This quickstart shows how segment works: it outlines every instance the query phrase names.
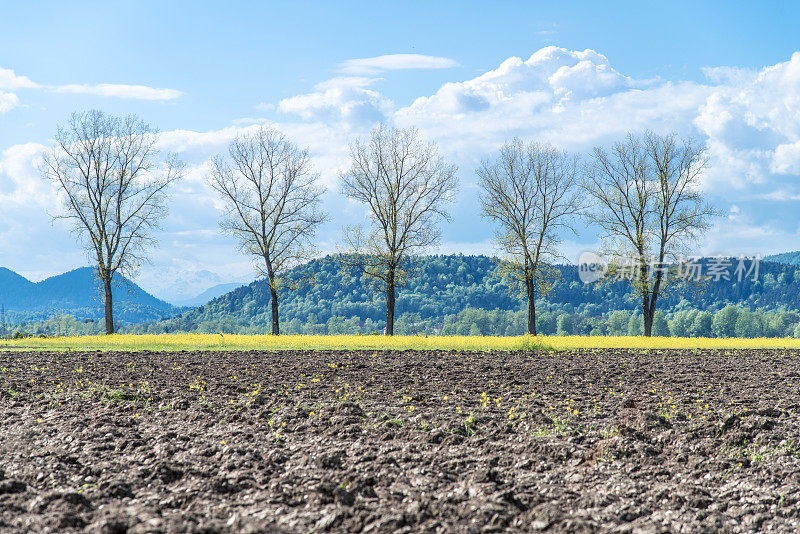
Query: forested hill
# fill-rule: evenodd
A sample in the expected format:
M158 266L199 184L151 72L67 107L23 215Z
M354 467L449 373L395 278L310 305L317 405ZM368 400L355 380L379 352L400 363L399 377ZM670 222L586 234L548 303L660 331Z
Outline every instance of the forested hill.
M509 287L496 273L496 261L489 257L452 255L421 257L417 274L398 290L396 314L404 324L440 323L469 309L517 312L524 309L524 303L509 291ZM295 290L281 292L280 315L285 332L377 331L383 327L385 314L384 296L362 279L343 274L335 257L326 257L308 263L292 271L291 278L314 280ZM758 282L721 280L700 290L675 292L659 302L662 310L695 308L701 310L717 311L728 304L736 304L752 309L800 309L800 268L762 261ZM153 332L189 331L226 332L267 332L271 323L268 285L263 281L257 281L220 297L197 309L139 330ZM551 314L576 314L588 317L600 317L616 310L635 310L640 303L633 299L627 284L584 284L578 279L577 266L559 266L561 276L546 301L542 300L540 309ZM332 330L327 325L339 325ZM348 328L340 328L346 321Z
M800 251L795 252L791 252L783 253L767 256L764 259L771 262L780 263L791 265L800 265Z
M99 319L103 317L103 294L102 285L93 268L84 267L34 283L6 268L0 268L0 303L5 309L7 322L12 322L37 320L67 314L83 319ZM123 324L127 324L157 321L180 312L180 309L156 298L118 274L113 281L113 290L115 319Z

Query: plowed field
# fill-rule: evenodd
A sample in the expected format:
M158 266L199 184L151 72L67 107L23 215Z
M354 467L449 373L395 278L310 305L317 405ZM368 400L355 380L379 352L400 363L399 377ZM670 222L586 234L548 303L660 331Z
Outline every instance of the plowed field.
M0 531L176 532L339 532L625 531L629 532L800 530L800 351L658 351L599 350L595 351L502 353L390 352L10 352L0 354Z

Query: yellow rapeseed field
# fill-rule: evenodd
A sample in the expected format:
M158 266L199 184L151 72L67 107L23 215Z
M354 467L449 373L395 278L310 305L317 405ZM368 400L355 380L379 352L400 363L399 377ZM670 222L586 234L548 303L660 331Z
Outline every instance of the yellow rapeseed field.
M515 337L471 336L400 336L390 337L371 335L341 335L321 336L287 335L164 334L160 335L127 335L33 338L0 341L0 349L19 350L281 350L285 349L308 350L340 349L449 350L501 351L547 349L559 350L617 348L648 349L800 349L800 339L788 338L725 339L715 338L703 338L579 336L519 336Z

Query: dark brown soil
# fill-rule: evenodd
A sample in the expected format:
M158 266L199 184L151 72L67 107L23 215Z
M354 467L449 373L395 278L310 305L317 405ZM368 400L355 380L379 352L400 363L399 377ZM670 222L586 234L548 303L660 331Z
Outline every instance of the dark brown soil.
M0 353L0 531L174 532L349 531L382 532L578 531L669 532L778 530L792 533L800 528L800 353L789 351L606 351L551 353L364 352L204 353Z

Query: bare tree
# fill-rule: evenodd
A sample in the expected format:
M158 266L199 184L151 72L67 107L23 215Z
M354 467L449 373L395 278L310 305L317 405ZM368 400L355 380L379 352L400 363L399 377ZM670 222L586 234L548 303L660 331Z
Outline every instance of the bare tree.
M58 127L55 145L43 160L42 173L65 193L65 212L55 218L71 219L79 236L84 240L87 251L96 263L97 274L103 285L106 334L114 334L112 282L115 273L132 276L146 258L145 251L153 243L152 232L167 212L165 191L170 184L181 176L183 165L171 155L158 164L157 131L135 116L117 117L94 110L83 113L74 113L66 125Z
M407 278L414 255L437 242L440 234L437 224L439 219L450 220L445 208L452 201L457 188L456 167L445 162L434 144L422 142L416 129L395 129L380 125L372 131L368 139L356 141L351 147L351 166L341 177L341 191L347 197L367 205L370 211L369 226L365 229L356 225L345 230L345 241L350 250L342 258L378 285L386 294L386 335L393 335L396 290Z
M226 203L226 213L222 223L223 229L238 238L242 251L257 257L259 261L256 265L259 275L267 278L271 292L272 334L280 334L278 295L288 282L283 276L286 270L312 257L314 251L311 241L317 226L326 218L320 207L323 190L315 185L318 177L312 170L308 153L289 141L277 130L261 126L254 133L238 135L229 145L228 158L216 157L208 181Z
M535 301L537 294L547 294L556 271L548 263L560 258L558 247L565 232L575 233L574 223L584 206L579 188L582 174L578 157L545 144L531 143L527 145L516 138L504 144L496 156L483 162L477 172L482 193L480 198L483 214L497 222L500 228L497 234L498 243L508 258L501 263L501 272L509 275L514 284L528 299L528 334L536 335L536 314Z
M628 134L624 142L617 143L610 154L601 148L595 148L593 164L585 191L595 200L596 208L589 218L603 231L612 255L612 268L629 281L642 303L645 336L651 335L657 300L665 291L671 282L668 276L670 266L675 264L702 232L709 228L711 218L717 213L705 200L699 188L701 179L707 165L703 147L691 139L679 141L675 134L660 136L650 131L640 135Z

